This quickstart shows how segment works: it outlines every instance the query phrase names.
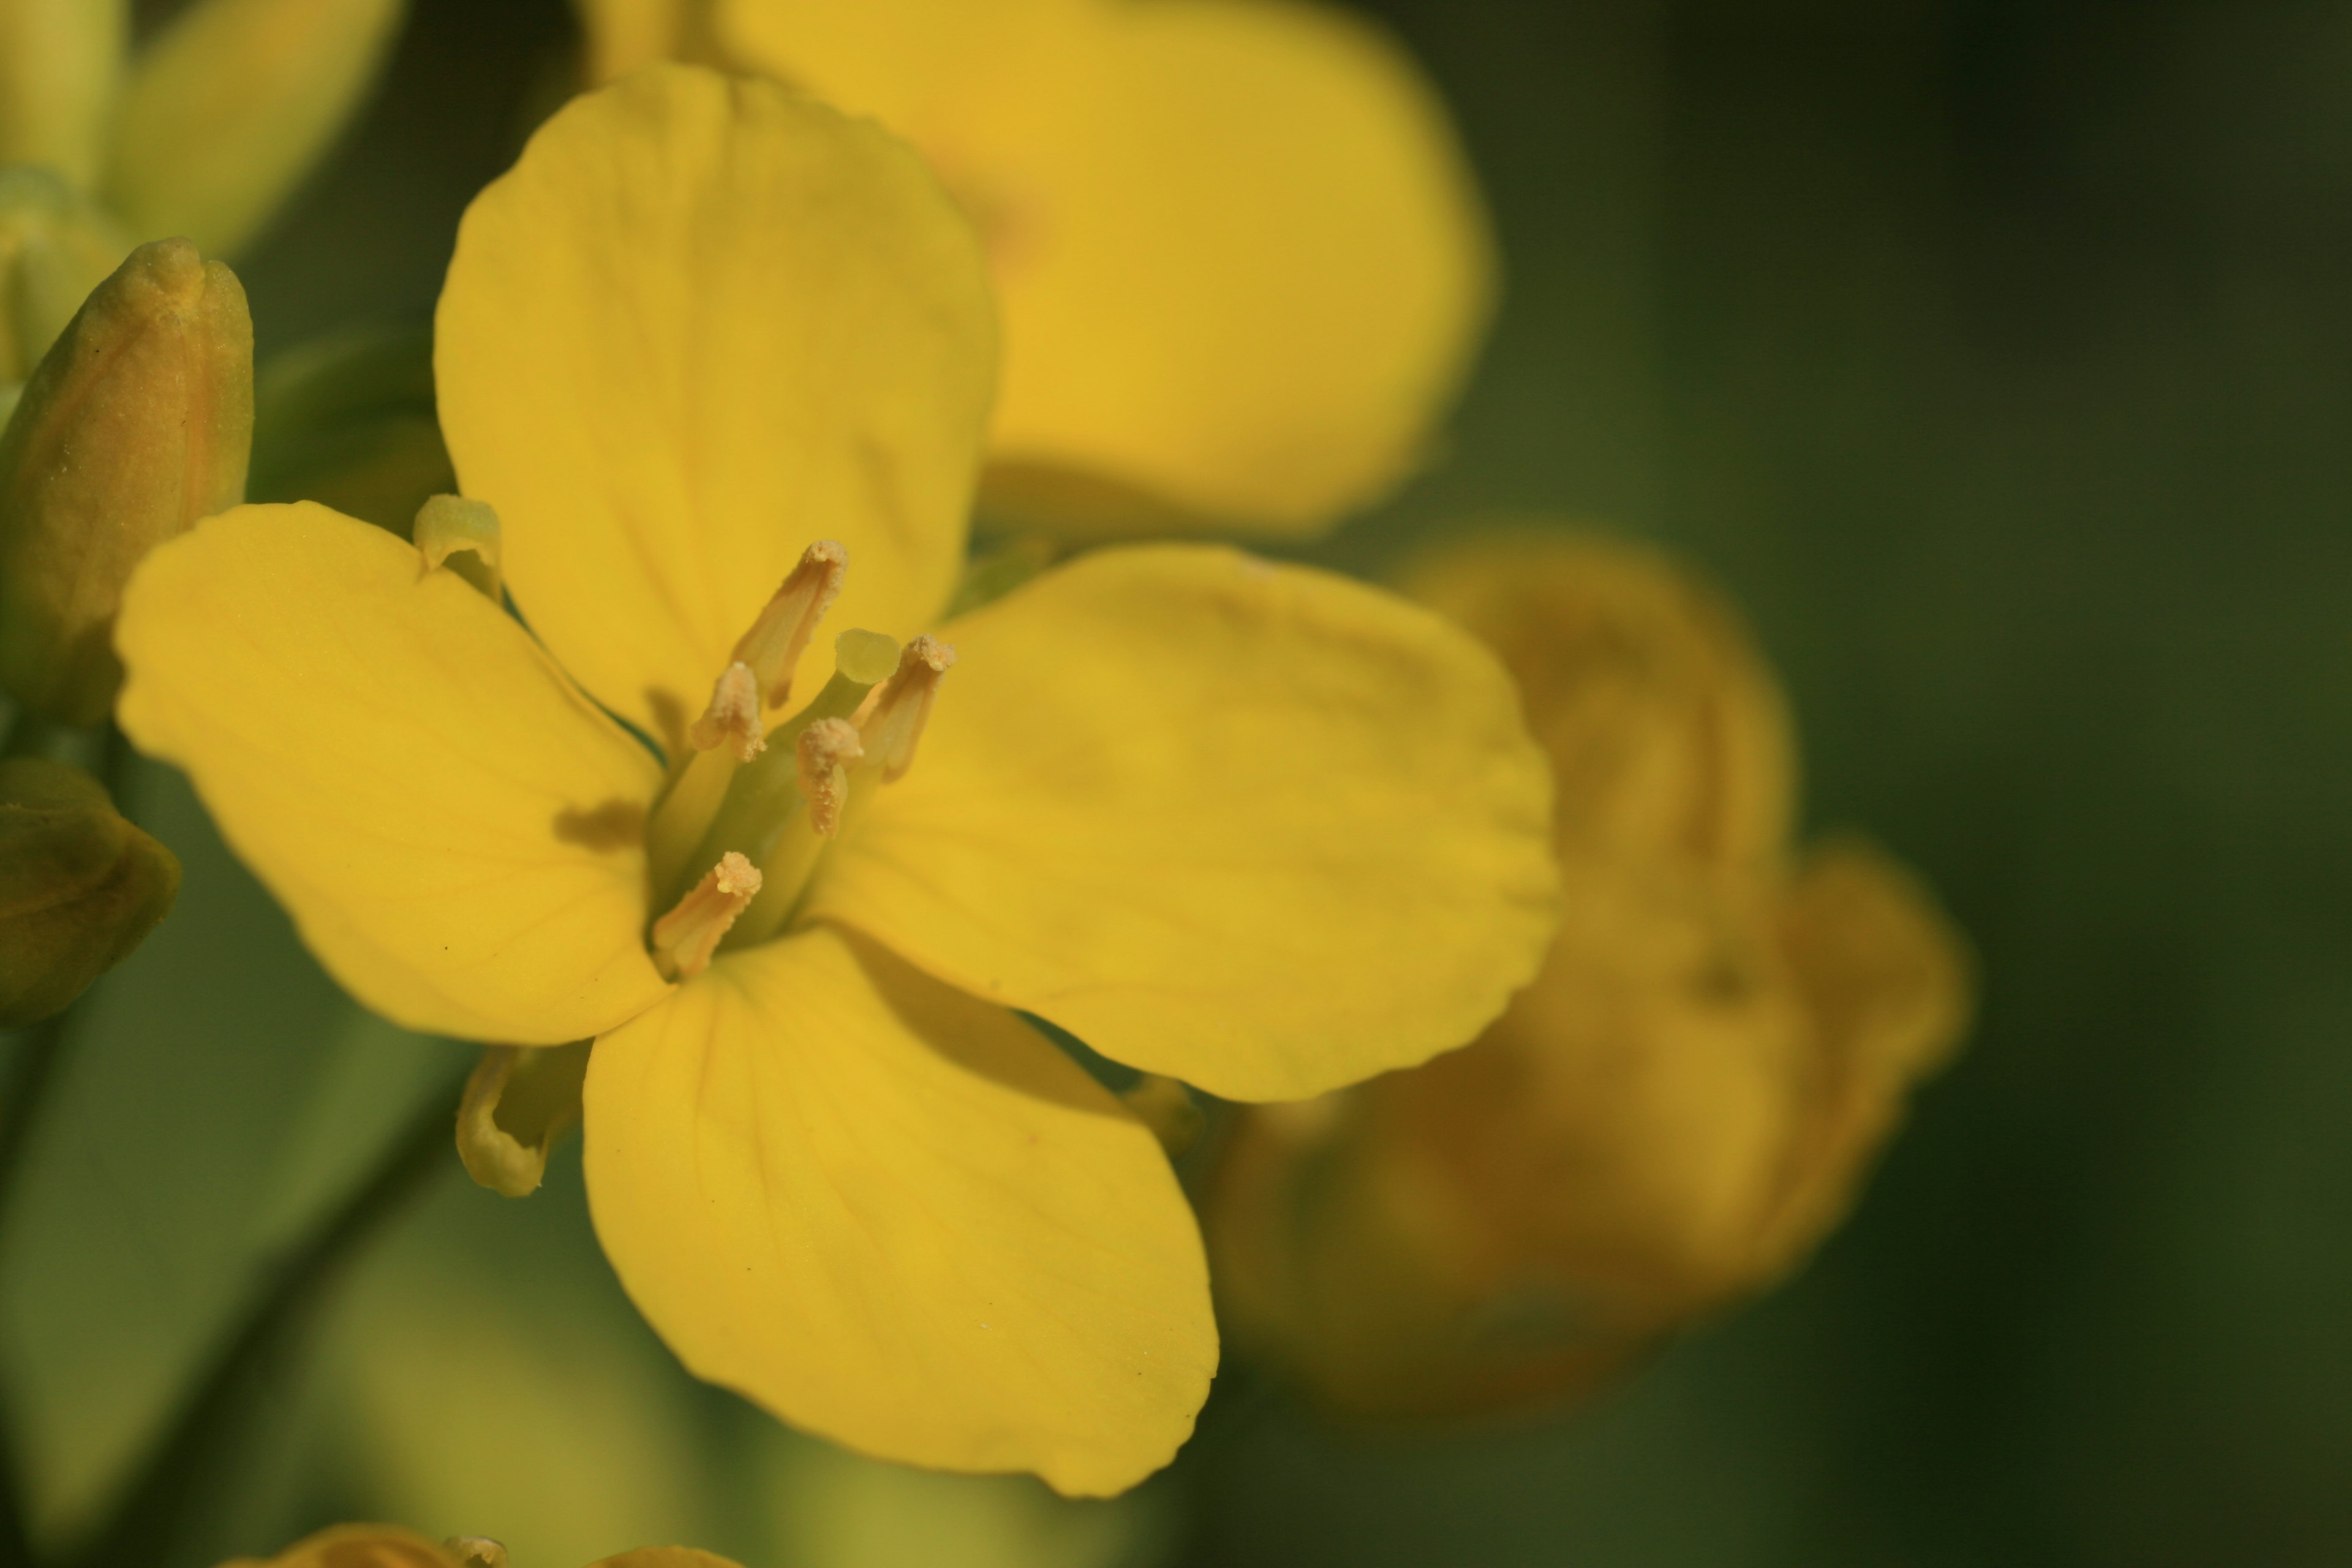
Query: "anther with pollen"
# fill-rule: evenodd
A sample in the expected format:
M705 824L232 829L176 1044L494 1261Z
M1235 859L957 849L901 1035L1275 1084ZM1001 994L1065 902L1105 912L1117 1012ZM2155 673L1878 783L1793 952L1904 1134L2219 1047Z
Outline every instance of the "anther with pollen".
M747 763L765 749L759 679L751 666L740 660L730 664L716 682L705 713L693 724L688 739L698 752L708 752L725 744L738 761Z
M954 648L925 634L906 644L897 669L860 717L858 727L866 760L880 766L883 783L895 783L910 766L943 674L958 660Z
M650 944L655 963L667 979L687 980L706 970L721 941L759 892L763 881L761 871L740 853L730 851L652 928Z
M864 756L859 732L854 724L843 718L820 719L803 730L798 742L797 781L805 801L810 826L818 837L828 838L837 834L847 791L847 765Z
M840 594L848 566L845 548L837 541L823 540L812 544L736 646L730 658L753 670L765 707L781 706L789 697L793 673L817 626Z

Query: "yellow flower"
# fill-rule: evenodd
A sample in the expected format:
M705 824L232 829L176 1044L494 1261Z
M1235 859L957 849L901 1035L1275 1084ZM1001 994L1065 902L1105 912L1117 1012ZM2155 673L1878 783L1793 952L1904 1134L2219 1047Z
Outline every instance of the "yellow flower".
M455 1537L436 1543L415 1532L397 1526L373 1524L346 1524L330 1527L303 1539L271 1559L240 1558L223 1564L221 1568L508 1568L508 1552L500 1542L484 1538ZM602 1560L589 1568L740 1568L730 1560L695 1548L671 1547L635 1549Z
M1185 0L578 0L591 34L592 70L606 79L666 54L719 58L803 86L851 110L873 114L923 149L982 229L1004 306L1007 345L1004 388L992 439L992 492L1007 506L1072 530L1134 529L1197 515L1286 533L1311 533L1383 493L1422 461L1429 426L1452 400L1489 310L1494 261L1475 186L1436 95L1402 49L1357 18L1318 4Z
M856 1449L943 1468L1035 1470L1065 1492L1114 1492L1162 1462L1188 1432L1216 1354L1197 1232L1152 1134L1012 1010L1041 1015L1116 1059L1243 1099L1307 1096L1469 1038L1533 973L1554 919L1546 772L1493 656L1433 616L1360 584L1210 547L1148 546L1087 555L894 653L941 609L958 571L994 363L985 269L968 228L916 157L879 130L765 85L668 66L575 101L467 213L436 321L440 410L467 497L420 517L419 546L312 505L239 508L157 552L133 580L120 622L125 730L187 771L231 842L289 907L312 950L363 1001L409 1027L526 1047L595 1038L584 1082L585 1169L600 1238L637 1305L693 1371ZM607 710L691 759L664 771ZM809 633L836 590L837 668ZM534 637L478 590L501 573ZM472 581L429 563L460 547L482 558Z
M1885 857L1853 843L1825 846L1789 864L1792 747L1780 692L1727 608L1645 552L1568 536L1527 534L1462 545L1424 563L1412 587L1496 645L1519 682L1532 727L1554 760L1567 903L1544 973L1472 1047L1317 1103L1255 1112L1234 1134L1208 1214L1220 1292L1234 1330L1296 1370L1327 1402L1356 1413L1398 1416L1507 1407L1582 1392L1685 1323L1782 1276L1843 1216L1915 1083L1948 1056L1966 1021L1968 982L1963 945L1920 886Z
M405 0L199 0L180 8L134 55L126 51L131 7L121 0L0 0L0 164L46 165L118 216L132 239L184 236L208 254L233 254L254 237L332 142L361 100L404 16ZM120 250L97 269L100 277L120 258Z

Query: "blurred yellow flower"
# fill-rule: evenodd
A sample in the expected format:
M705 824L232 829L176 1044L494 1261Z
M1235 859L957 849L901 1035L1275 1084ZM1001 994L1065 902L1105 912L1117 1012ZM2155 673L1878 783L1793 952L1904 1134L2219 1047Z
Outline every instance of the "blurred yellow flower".
M603 80L668 54L722 60L804 87L850 110L872 114L920 146L983 233L1004 307L1005 383L991 443L991 495L1009 509L1067 531L1133 530L1195 518L1287 533L1312 533L1381 495L1423 460L1431 427L1453 399L1488 314L1495 267L1481 199L1442 105L1412 60L1384 36L1345 11L1291 0L872 0L850 6L809 0L577 0L590 32L591 73Z
M223 1564L221 1568L508 1568L508 1553L501 1542L483 1538L457 1537L436 1543L421 1535L395 1525L344 1524L319 1531L270 1559L240 1558ZM604 1559L589 1568L740 1568L730 1560L698 1549L673 1546L635 1549Z
M123 726L143 748L184 765L231 842L288 905L313 951L362 1000L411 1028L533 1047L595 1037L584 1080L585 1169L599 1236L634 1300L694 1372L862 1451L950 1469L1033 1469L1066 1493L1115 1492L1164 1462L1189 1430L1216 1356L1198 1233L1152 1133L1012 1010L1038 1014L1115 1058L1242 1099L1302 1097L1441 1051L1475 1033L1535 971L1555 917L1547 773L1493 655L1435 616L1360 584L1209 547L1140 547L1087 555L906 647L862 625L918 631L945 605L957 574L995 362L985 270L970 231L912 153L880 131L771 86L664 66L566 108L467 215L436 321L440 408L467 501L426 508L415 544L313 505L238 508L150 556L122 608ZM829 681L811 633L835 596L845 631ZM665 771L611 716L660 738L677 764ZM531 631L488 598L502 575Z
M1635 548L1531 532L1465 545L1424 562L1410 586L1495 645L1520 683L1531 726L1555 763L1565 918L1543 973L1473 1047L1311 1104L1252 1112L1230 1144L1210 1206L1211 1247L1228 1321L1340 1409L1376 1415L1456 1414L1577 1394L1694 1318L1781 1277L1842 1217L1915 1082L1946 1058L1964 1026L1969 983L1962 942L1902 868L1859 844L1831 844L1789 863L1792 747L1780 695L1727 608L1663 562Z
M185 237L208 254L233 254L253 238L348 122L405 15L405 0L198 0L181 7L135 55L127 49L131 7L126 0L0 0L0 163L47 166L118 216L131 239Z

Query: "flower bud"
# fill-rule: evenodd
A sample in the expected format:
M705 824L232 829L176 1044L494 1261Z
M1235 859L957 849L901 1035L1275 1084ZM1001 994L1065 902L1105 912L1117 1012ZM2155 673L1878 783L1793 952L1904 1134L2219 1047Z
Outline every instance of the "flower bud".
M0 0L0 164L46 165L87 188L98 173L125 42L129 6L125 0Z
M63 763L31 758L0 762L0 1028L20 1027L63 1010L101 973L126 956L168 912L177 891L181 867L170 850L119 816L97 781Z
M404 0L198 0L182 10L136 62L116 113L105 195L137 234L186 236L209 253L233 255L256 236L341 132L371 86L404 12Z
M110 219L47 168L0 167L0 390L21 385L89 295L121 263L129 247ZM7 417L7 407L0 405L0 422Z
M242 288L225 265L205 262L184 239L142 246L92 295L37 367L0 440L0 685L27 710L74 724L102 721L121 677L109 637L124 582L150 548L242 500L252 427L251 328Z
M1464 550L1421 579L1501 650L1560 775L1559 837L1567 897L1554 948L1536 980L1471 1047L1308 1105L1257 1108L1237 1121L1203 1207L1222 1308L1235 1338L1289 1368L1328 1405L1366 1416L1429 1416L1509 1409L1581 1394L1690 1323L1779 1279L1843 1216L1917 1080L1947 1057L1964 1026L1969 988L1963 943L1916 883L1885 857L1853 844L1826 847L1790 871L1785 845L1790 737L1768 674L1724 608L1653 556L1556 536Z

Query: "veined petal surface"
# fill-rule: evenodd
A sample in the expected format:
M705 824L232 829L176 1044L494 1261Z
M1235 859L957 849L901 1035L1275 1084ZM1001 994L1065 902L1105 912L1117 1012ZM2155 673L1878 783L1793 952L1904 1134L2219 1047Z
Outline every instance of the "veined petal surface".
M1307 534L1387 489L1421 460L1427 430L1454 396L1490 309L1495 265L1484 206L1443 106L1410 59L1382 34L1337 8L1258 0L889 0L847 7L810 0L721 0L721 34L744 58L887 123L921 145L972 213L989 244L1004 308L1007 367L991 454L1018 470L1012 499L1057 510L1067 523L1133 526L1170 509ZM1066 481L1075 475L1114 483L1146 499L1106 507Z
M883 132L772 85L662 65L572 101L536 134L515 168L478 196L465 218L436 324L441 420L464 492L496 508L505 527L506 572L519 605L548 646L606 705L669 742L701 708L732 647L807 544L826 537L846 544L851 570L831 626L906 627L937 612L961 565L969 494L995 375L994 324L984 269L969 227L917 155ZM831 647L824 636L803 665L804 679Z
M599 1041L591 1058L584 1115L586 1176L598 1236L634 1300L694 1373L736 1390L785 1419L875 1456L958 1471L1034 1470L1065 1494L1116 1493L1165 1463L1190 1431L1216 1359L1203 1258L1191 1213L1152 1134L1042 1037L1006 1012L956 993L845 934L820 927L725 958L663 1005Z
M845 834L811 890L813 911L864 931L948 983L1053 1020L1113 1058L1241 1100L1301 1099L1467 1042L1535 972L1556 919L1548 769L1519 720L1516 694L1492 654L1437 617L1381 592L1319 571L1270 564L1223 548L1167 544L1087 555L943 630L959 650L910 773L880 792Z
M128 672L119 719L141 749L184 767L231 845L288 908L313 952L361 1001L410 1029L519 1044L554 1044L596 1034L644 1008L666 990L644 950L646 868L641 821L660 778L655 760L573 688L527 633L451 571L426 572L416 550L392 534L312 504L239 507L156 549L133 574L115 637Z

